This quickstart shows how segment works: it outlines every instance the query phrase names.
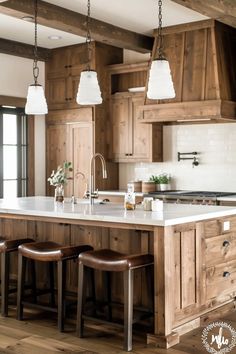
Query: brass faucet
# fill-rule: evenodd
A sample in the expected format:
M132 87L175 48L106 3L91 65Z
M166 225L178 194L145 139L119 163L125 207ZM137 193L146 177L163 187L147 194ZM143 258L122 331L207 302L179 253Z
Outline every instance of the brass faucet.
M87 189L87 181L84 173L83 173L79 171L77 171L75 175L76 178L80 178L78 177L81 176L83 181L84 181L85 185L85 189L83 193L83 197L82 195L83 198L86 197Z
M98 196L98 191L99 190L95 191L95 178L94 174L95 166L95 160L97 156L101 161L102 169L102 175L103 179L106 179L107 177L106 163L104 158L102 154L98 153L95 153L92 157L90 163L90 177L89 194L90 204L93 205L94 203L94 198L97 198Z

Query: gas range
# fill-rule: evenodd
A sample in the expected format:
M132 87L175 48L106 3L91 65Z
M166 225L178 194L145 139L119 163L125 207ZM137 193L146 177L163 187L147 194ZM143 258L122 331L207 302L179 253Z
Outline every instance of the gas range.
M143 196L147 196L160 199L163 199L164 202L190 204L214 205L218 205L219 203L217 200L217 198L236 194L235 192L225 192L203 191L196 191L176 190L171 190L167 191L163 191L151 192Z

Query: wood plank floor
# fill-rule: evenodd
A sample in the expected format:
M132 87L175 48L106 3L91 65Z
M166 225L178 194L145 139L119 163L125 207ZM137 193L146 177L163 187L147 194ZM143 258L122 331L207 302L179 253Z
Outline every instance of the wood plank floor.
M121 354L125 353L122 349L122 342L123 336L122 331L108 327L103 326L89 322L85 329L85 338L80 339L75 336L75 328L74 324L70 323L66 325L66 331L63 333L59 333L56 327L56 320L49 315L47 319L45 314L26 313L24 322L15 320L15 311L11 311L8 318L0 317L0 354L57 354L61 353L68 354ZM147 347L145 343L145 336L135 335L133 342L133 354L207 354L207 352L201 343L201 337L202 329L199 328L181 337L181 340L179 344L167 350L151 347ZM222 319L228 323L236 329L236 311L230 315L219 318L217 320ZM235 350L229 353L236 354L236 347Z

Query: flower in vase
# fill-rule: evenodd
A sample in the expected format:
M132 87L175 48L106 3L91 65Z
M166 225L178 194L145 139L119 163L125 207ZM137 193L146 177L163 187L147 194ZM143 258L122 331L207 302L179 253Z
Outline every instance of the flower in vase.
M51 176L47 179L50 183L50 185L55 186L63 186L66 184L67 184L68 179L73 179L70 177L68 177L68 173L73 171L72 164L73 163L65 161L62 166L60 165L58 166L56 171L54 170L52 171Z

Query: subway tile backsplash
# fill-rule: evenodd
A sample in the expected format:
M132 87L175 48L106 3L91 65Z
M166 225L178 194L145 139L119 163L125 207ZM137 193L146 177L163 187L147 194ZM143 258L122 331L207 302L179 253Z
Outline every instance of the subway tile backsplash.
M128 181L137 179L146 180L153 174L170 173L172 177L172 188L177 189L231 191L236 191L236 123L230 123L226 124L185 125L167 126L164 127L164 163L152 163L120 164L120 189L125 189ZM182 152L190 152L197 151L199 154L199 166L192 168L192 160L188 160L177 162L177 151Z

